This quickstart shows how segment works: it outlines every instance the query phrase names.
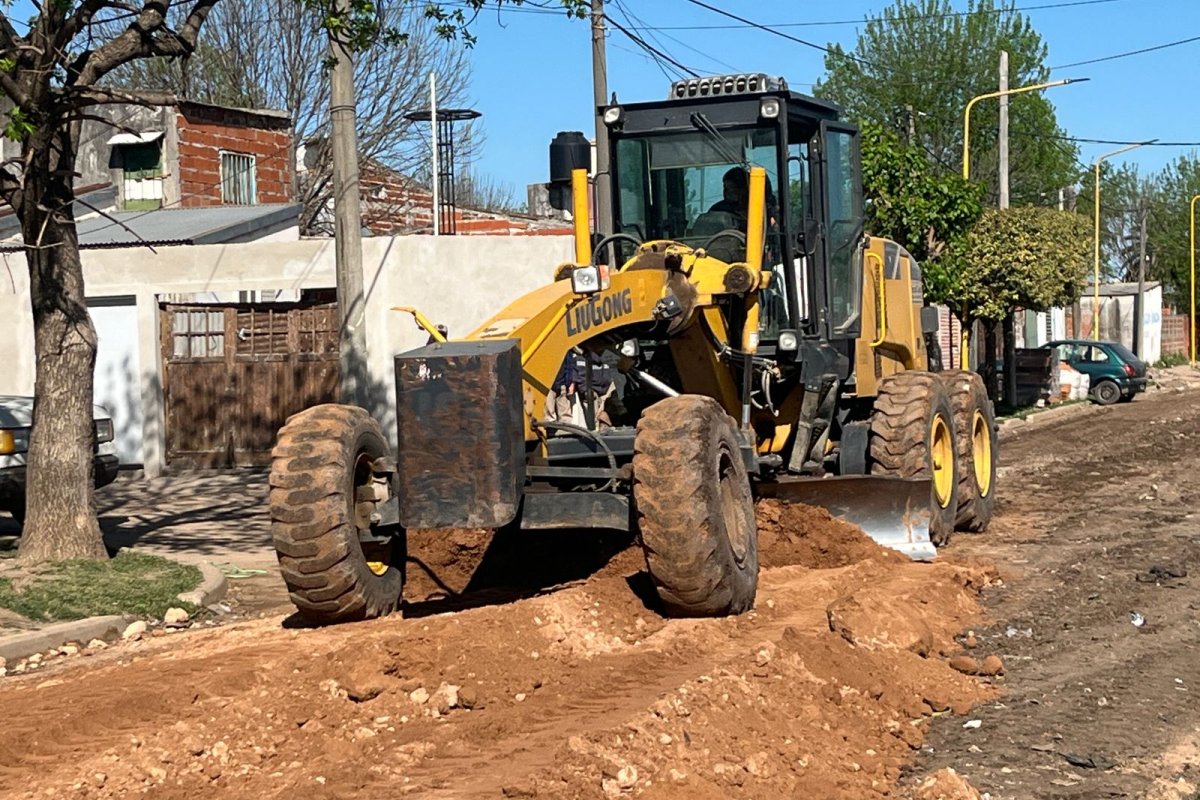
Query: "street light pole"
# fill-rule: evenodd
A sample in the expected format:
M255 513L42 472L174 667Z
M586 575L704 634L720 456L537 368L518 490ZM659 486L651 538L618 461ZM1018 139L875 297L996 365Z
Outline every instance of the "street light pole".
M1195 369L1197 363L1196 352L1196 333L1195 329L1196 319L1196 205L1200 198L1200 193L1191 198L1190 205L1190 301L1189 344L1190 366Z
M1093 340L1100 341L1100 253L1101 249L1100 228L1101 163L1106 159L1141 147L1159 141L1155 139L1149 141L1128 145L1104 154L1097 158L1094 163L1094 174L1095 178L1094 191L1094 291L1092 313Z
M963 156L962 173L964 180L970 180L970 163L969 159L970 141L970 113L975 104L982 100L1019 94L1081 82L1089 80L1089 78L1070 78L1061 80L997 91L979 95L969 100L964 110L963 137ZM966 325L966 316L964 308L961 342L961 368L965 370L969 369L969 350L970 334L969 329Z

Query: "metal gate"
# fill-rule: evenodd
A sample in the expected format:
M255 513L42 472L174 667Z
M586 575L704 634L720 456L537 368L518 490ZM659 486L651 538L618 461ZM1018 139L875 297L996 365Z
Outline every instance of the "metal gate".
M316 403L336 402L339 383L339 346L337 310L334 304L165 304L161 306L161 321L168 465L182 467L225 467L268 464L276 433L288 416Z

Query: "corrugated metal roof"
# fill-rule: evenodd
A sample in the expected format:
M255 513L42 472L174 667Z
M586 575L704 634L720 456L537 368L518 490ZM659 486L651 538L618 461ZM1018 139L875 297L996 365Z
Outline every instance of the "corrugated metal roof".
M172 208L147 211L114 211L105 216L94 214L77 222L77 230L81 249L124 247L145 244L159 246L217 244L245 237L257 232L297 224L301 207L297 204L267 204L251 206L220 206L189 208ZM1 249L18 250L22 246L15 241Z

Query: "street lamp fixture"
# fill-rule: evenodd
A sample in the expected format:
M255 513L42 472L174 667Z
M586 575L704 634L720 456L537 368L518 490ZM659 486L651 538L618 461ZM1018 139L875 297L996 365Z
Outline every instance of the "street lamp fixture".
M1156 143L1159 139L1155 139L1125 146L1099 156L1094 163L1095 182L1094 187L1094 272L1093 279L1094 291L1092 311L1093 340L1100 341L1100 255L1101 249L1100 226L1101 166L1103 161L1109 158L1147 145Z
M982 94L972 98L967 104L964 111L964 120L963 159L962 172L964 180L969 180L970 176L969 150L970 146L970 112L976 103L983 100L1024 93L1076 83L1085 82L1091 78L1070 78ZM969 369L969 329L964 325L961 335L961 368L965 370ZM963 320L965 324L966 316L964 303Z
M963 171L963 179L969 179L970 113L976 103L983 100L1024 93L1076 83L1089 81L1091 78L1070 78L1038 84L1025 86L983 94L972 98L967 104L964 111Z

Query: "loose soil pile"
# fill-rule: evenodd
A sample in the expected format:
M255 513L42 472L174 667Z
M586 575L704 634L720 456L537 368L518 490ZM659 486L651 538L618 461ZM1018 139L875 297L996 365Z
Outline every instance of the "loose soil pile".
M945 658L959 651L953 636L978 615L977 592L993 577L985 569L907 562L815 509L764 503L759 512L763 565L756 611L730 619L666 620L654 613L639 553L619 540L590 542L581 554L559 535L511 542L482 539L467 531L416 543L431 589L415 586L408 616L324 629L290 629L276 618L112 648L83 662L0 683L6 723L0 731L0 797L43 797L52 791L80 797L235 797L608 798L884 798L922 790L897 785L932 717L964 713L996 689L949 668Z

